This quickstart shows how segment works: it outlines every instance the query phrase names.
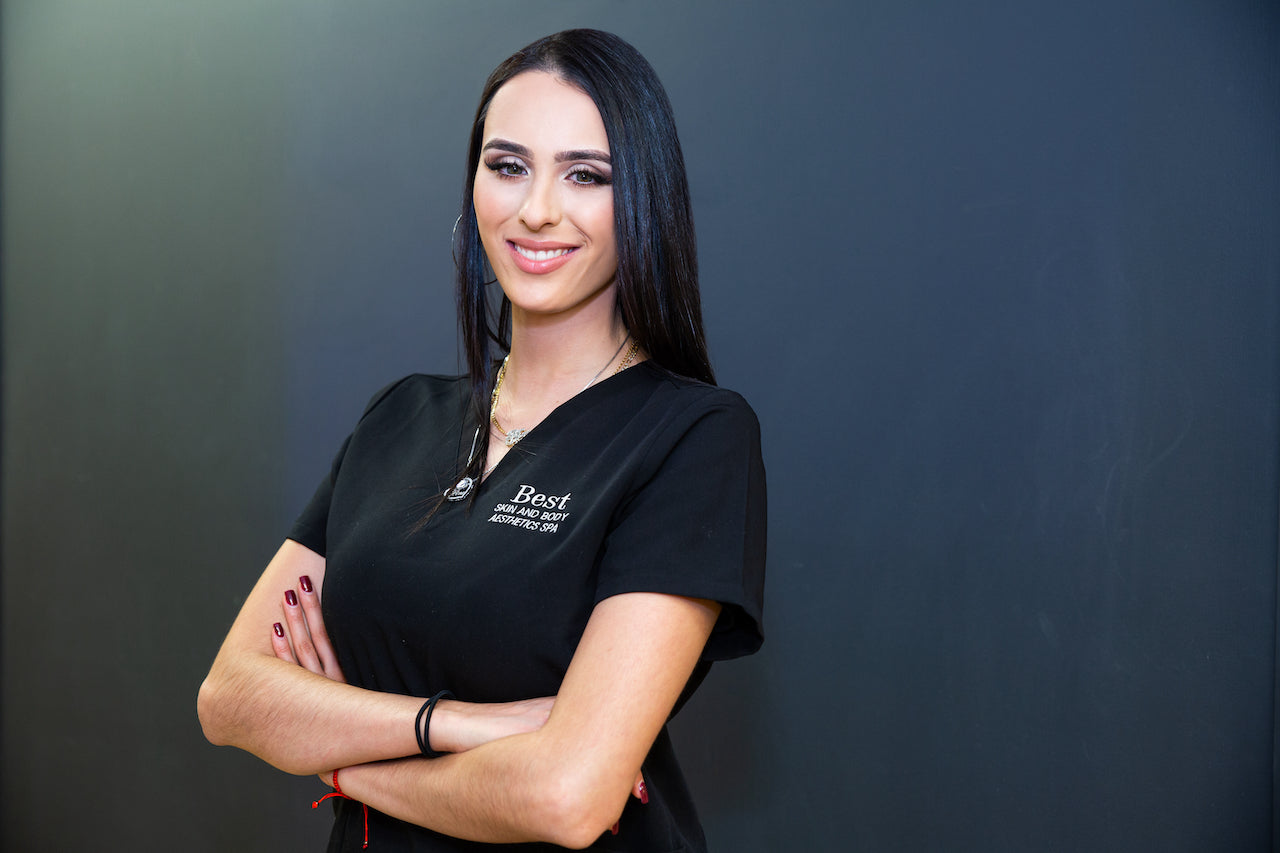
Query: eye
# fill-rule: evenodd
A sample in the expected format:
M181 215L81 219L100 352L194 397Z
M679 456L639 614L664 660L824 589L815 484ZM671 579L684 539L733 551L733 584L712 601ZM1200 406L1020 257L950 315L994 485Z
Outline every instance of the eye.
M599 172L584 166L578 166L570 173L569 178L572 183L583 186L590 186L595 185L606 186L611 183L611 178Z
M524 175L526 171L523 165L514 159L499 159L493 160L485 161L485 166L496 174L501 177L519 177Z

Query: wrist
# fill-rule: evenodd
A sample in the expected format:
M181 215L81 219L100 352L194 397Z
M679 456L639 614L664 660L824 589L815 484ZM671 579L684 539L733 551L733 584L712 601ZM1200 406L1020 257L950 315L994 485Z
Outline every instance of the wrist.
M440 729L449 727L442 725L437 717L437 712L442 701L453 699L453 694L447 690L442 690L423 703L415 719L414 729L420 753L425 757L435 759L451 751L442 745L447 738L441 738ZM435 725L436 740L432 740L433 721Z
M437 701L436 706L431 718L429 730L427 734L430 748L437 752L459 752L456 736L456 730L459 717L457 705L461 704L457 700L443 698Z

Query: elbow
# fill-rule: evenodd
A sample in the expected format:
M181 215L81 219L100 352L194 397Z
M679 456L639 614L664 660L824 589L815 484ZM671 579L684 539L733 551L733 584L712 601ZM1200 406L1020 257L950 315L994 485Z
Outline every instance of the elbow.
M588 849L605 831L588 824L580 824L575 826L568 826L556 827L548 834L548 839L551 843L564 848L576 850Z
M205 737L210 743L221 746L230 744L225 720L221 711L223 704L219 698L219 688L211 673L202 683L199 689L197 699L197 714Z
M577 829L567 831L556 838L551 842L566 849L583 850L590 847L598 840L605 830L600 830L583 826Z
M599 779L588 779L579 773L567 778L561 778L546 786L547 800L540 811L547 819L545 830L548 840L557 845L571 849L585 849L592 845L618 821L626 802L627 790L618 796L610 791L611 786Z
M206 740L218 747L235 747L258 757L275 768L296 776L310 776L334 767L331 756L311 749L298 749L280 745L280 738L270 738L271 721L255 717L247 708L248 686L233 673L214 665L196 693L196 713Z
M244 704L243 690L238 687L238 682L225 667L216 662L201 684L197 696L197 714L205 738L212 744L218 746L244 746L240 741L242 720L238 712Z

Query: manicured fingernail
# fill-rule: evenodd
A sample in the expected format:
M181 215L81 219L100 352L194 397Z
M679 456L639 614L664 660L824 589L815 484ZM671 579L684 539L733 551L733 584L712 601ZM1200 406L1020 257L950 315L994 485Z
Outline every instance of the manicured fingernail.
M273 624L273 629L276 636L282 639L285 635L284 629L282 624L278 622Z
M615 836L619 834L619 822L615 822L615 823L611 828L611 834L615 835Z
M286 591L285 596L286 604L292 607L298 604L297 594L291 589Z
M642 781L639 785L639 793L642 804L648 804L649 800L646 784Z
M312 582L308 575L304 575L299 578L300 587L304 593L311 593L313 590Z

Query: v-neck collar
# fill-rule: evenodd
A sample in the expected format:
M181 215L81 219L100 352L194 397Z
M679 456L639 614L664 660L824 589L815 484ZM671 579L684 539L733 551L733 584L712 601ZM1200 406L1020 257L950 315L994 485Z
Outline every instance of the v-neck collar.
M555 428L556 423L575 417L577 411L589 403L592 398L598 395L600 389L623 390L645 377L652 376L658 369L648 359L596 382L556 406L540 421L528 430L518 443L512 446L482 479L477 488L482 489L496 478L505 468L509 468L508 461L514 453L520 452L522 446L529 445L524 452L531 452L531 448L537 448L537 437Z

